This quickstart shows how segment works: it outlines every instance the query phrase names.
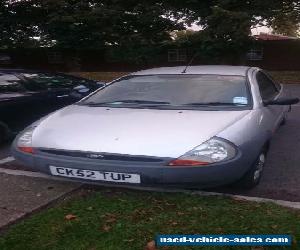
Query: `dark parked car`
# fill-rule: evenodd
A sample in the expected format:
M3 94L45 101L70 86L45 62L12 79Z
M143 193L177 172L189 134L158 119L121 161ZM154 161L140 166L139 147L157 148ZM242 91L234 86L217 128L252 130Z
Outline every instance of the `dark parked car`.
M34 121L49 113L67 105L72 104L105 84L103 83L79 77L68 75L61 73L55 73L35 71L21 70L0 69L0 143L16 132L21 130Z

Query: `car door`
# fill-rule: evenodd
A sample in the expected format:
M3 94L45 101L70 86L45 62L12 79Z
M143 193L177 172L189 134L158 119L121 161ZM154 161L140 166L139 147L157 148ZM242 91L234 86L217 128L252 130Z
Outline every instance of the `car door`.
M81 98L71 95L72 91L78 86L83 85L87 87L87 94L94 90L93 86L90 86L92 81L87 79L79 78L59 73L49 73L39 72L41 73L28 74L24 74L24 78L26 78L26 80L44 88L47 92L47 101L50 107L49 108L53 111L65 106L73 103L79 100Z
M51 79L51 86L49 86L50 91L53 98L53 101L55 105L59 108L64 106L69 105L77 101L78 101L86 95L97 89L96 84L91 80L86 79L60 73L56 73L58 74L50 74L46 75ZM77 88L81 88L80 92L82 92L81 95L74 95L73 93Z
M54 74L47 73L41 72L26 72L21 75L25 82L26 87L32 91L37 90L44 93L45 97L44 102L42 106L45 113L51 112L67 104L63 101L68 97L69 89L64 86L59 78Z
M0 118L1 122L5 124L12 132L17 131L22 129L29 124L34 121L35 117L39 118L37 114L37 110L40 109L41 103L45 97L40 95L40 93L28 90L25 87L22 80L15 74L11 72L6 72L4 73L0 73Z
M263 102L266 101L275 100L278 98L282 97L284 95L283 90L280 84L278 84L269 76L263 71L258 71L256 75L256 78L259 89L260 94ZM267 122L267 126L271 132L274 132L279 125L283 118L286 108L285 106L277 105L270 105L266 106L263 106L262 109Z

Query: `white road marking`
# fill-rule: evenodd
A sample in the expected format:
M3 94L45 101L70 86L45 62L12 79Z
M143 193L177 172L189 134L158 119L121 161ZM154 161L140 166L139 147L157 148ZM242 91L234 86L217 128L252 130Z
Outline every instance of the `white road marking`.
M41 173L37 172L27 171L19 170L15 170L4 168L0 168L0 173L8 174L8 175L25 176L31 177L46 178L51 178L51 176Z
M7 157L3 159L0 160L0 165L3 164L14 161L15 159L15 158L10 156L8 157Z

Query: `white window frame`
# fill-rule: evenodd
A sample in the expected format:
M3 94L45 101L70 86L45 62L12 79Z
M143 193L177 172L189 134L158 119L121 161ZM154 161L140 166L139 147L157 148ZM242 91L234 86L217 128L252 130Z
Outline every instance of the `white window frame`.
M246 56L248 57L246 58L250 61L258 61L263 60L264 53L263 48L257 48L253 49L250 49Z
M169 49L168 52L168 62L186 62L187 60L187 50L185 49Z

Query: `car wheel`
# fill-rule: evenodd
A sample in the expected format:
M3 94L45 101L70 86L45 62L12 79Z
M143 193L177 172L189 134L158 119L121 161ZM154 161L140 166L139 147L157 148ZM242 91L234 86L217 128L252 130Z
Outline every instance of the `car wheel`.
M256 161L255 162L244 176L237 182L235 186L241 188L245 189L249 189L253 188L258 185L261 179L265 164L266 160L266 150L263 150L259 155Z
M281 122L280 125L280 126L284 126L286 123L286 118L284 117Z
M2 142L3 144L6 139L7 135L6 134L6 130L2 127L0 125L0 144L1 146Z

